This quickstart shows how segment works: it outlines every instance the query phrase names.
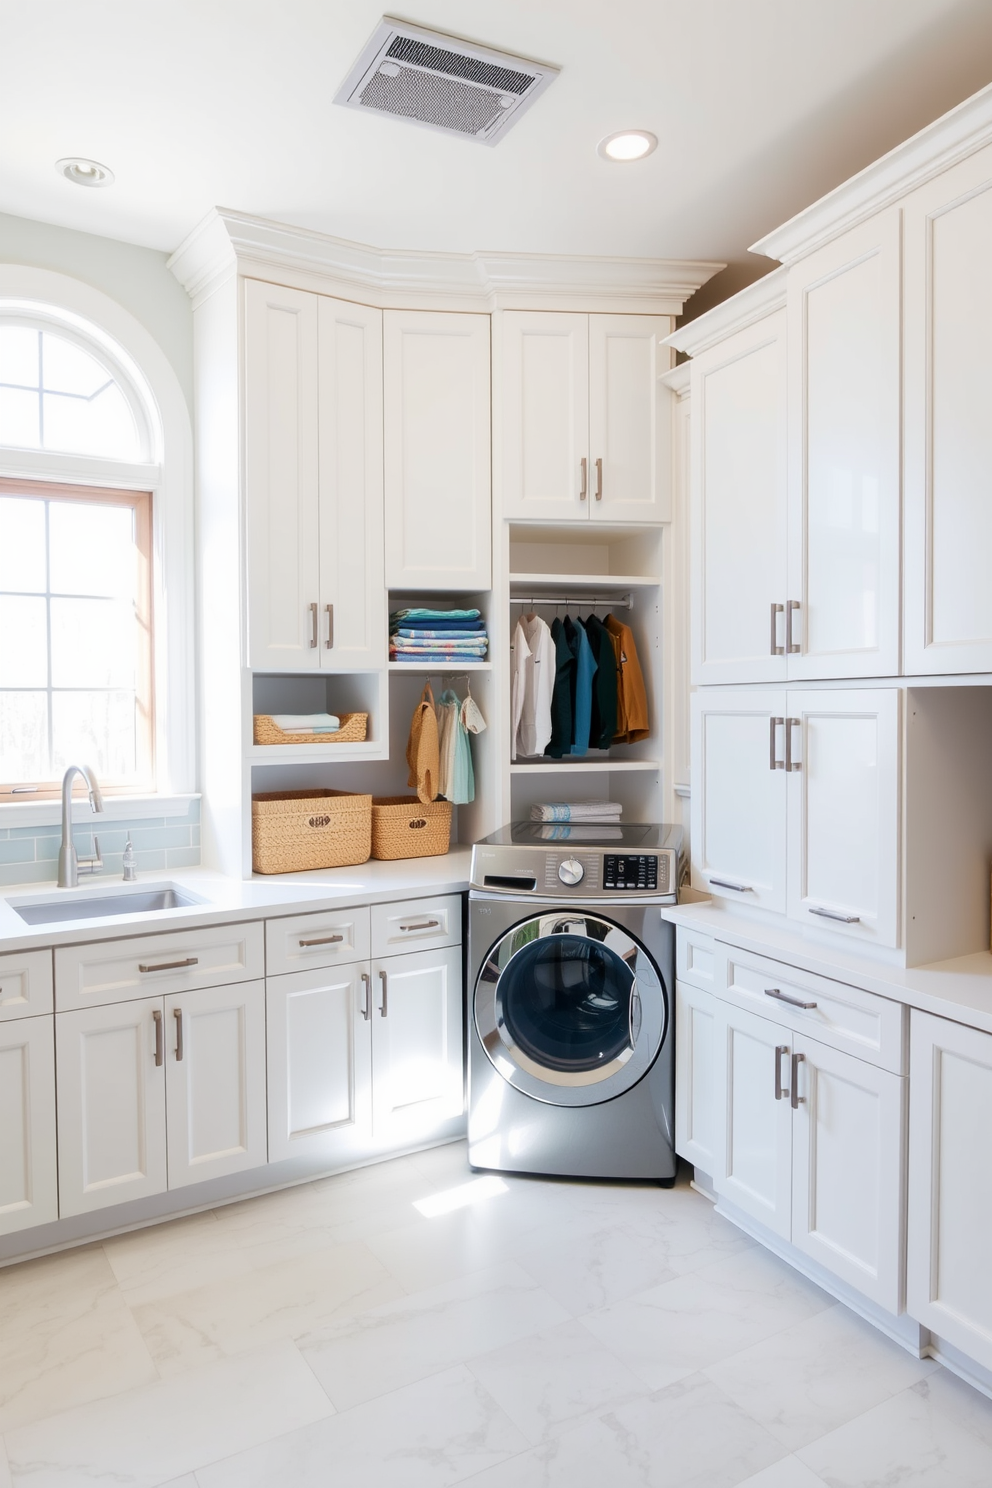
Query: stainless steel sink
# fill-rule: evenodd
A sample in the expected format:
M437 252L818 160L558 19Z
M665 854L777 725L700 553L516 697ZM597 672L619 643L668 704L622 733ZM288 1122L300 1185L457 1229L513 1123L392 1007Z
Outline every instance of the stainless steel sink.
M28 924L35 925L134 914L145 914L198 905L202 900L172 886L165 886L134 892L119 892L111 894L77 896L71 891L56 898L45 900L7 900L11 907Z

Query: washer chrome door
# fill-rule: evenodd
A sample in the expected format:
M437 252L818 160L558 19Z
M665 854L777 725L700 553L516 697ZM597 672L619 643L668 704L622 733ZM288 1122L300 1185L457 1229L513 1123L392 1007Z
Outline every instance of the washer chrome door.
M664 1040L668 1017L667 996L656 968L643 946L617 925L592 913L560 911L529 919L504 934L488 952L475 988L475 1020L482 1046L495 1068L512 1086L535 1098L558 1106L585 1106L609 1100L631 1088L650 1068Z

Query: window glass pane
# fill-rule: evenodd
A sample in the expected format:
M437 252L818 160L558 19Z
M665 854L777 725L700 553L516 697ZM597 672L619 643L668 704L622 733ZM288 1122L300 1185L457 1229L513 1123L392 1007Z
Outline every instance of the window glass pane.
M48 778L51 770L48 757L47 697L44 692L0 692L0 781L33 781Z
M137 767L134 696L126 691L100 692L53 692L52 700L53 766L57 776L71 763L81 759L95 768L98 777L111 778L134 776Z
M100 455L123 459L137 459L140 454L133 417L119 388L113 383L89 400L58 393L44 393L44 444L46 449L67 452Z
M37 388L39 384L39 360L38 353L40 333L32 328L0 325L0 384L14 384L29 388Z
M21 447L37 448L40 442L39 419L39 395L35 392L0 386L0 444Z
M133 607L129 602L104 599L68 599L52 598L51 604L52 648L52 685L57 688L90 688L113 687L135 689L137 628L134 620Z
M46 601L42 598L15 596L0 596L0 687L14 687L43 688L48 686Z
M0 497L0 590L44 593L46 586L45 561L45 503L38 500L21 499L14 497Z
M50 504L50 579L53 593L132 597L135 590L136 555L134 545L134 515L129 506L53 500Z
M113 379L112 374L91 355L75 344L44 332L42 344L42 384L45 390L80 395L87 398Z

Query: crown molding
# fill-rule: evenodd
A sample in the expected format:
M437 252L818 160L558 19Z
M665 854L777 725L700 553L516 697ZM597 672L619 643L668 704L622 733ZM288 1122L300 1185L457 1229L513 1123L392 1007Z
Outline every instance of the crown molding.
M786 306L787 269L783 267L773 271L670 334L663 343L691 356L696 356L722 341L729 335L741 330Z
M680 401L690 393L690 363L686 361L677 365L659 376L658 381L664 386L674 392Z
M988 86L895 148L752 246L749 251L787 264L795 262L902 197L992 141L992 85Z
M217 207L186 238L167 263L196 304L201 302L235 271L250 277L272 278L275 273L281 282L340 294L385 308L467 309L485 313L500 309L560 309L677 315L688 298L724 266L707 261L497 253L449 254L380 249Z

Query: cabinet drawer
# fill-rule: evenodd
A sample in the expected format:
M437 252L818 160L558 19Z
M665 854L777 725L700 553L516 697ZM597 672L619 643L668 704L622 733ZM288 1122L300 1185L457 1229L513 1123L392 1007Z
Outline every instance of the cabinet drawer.
M462 905L461 896L456 894L442 897L414 899L372 906L372 955L376 957L398 954L409 948L422 949L461 943Z
M58 948L55 952L56 1008L62 1011L262 978L264 974L264 942L262 922L251 922Z
M716 985L716 944L714 938L680 926L677 929L677 974L679 980L705 990L713 990Z
M906 1072L905 1008L901 1004L845 983L792 968L785 964L726 946L718 946L717 968L720 981L718 995L778 1023L900 1075Z
M314 913L270 920L265 925L266 969L268 976L370 959L371 933L369 908L364 906L345 910Z
M51 1013L53 1009L53 979L52 952L48 950L36 950L0 956L0 1022L40 1014Z

